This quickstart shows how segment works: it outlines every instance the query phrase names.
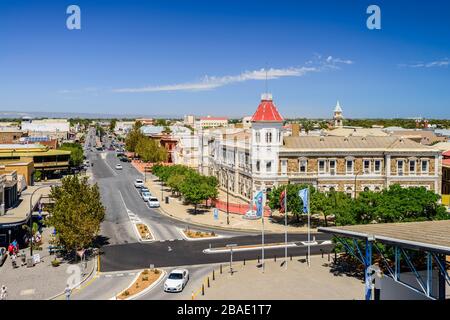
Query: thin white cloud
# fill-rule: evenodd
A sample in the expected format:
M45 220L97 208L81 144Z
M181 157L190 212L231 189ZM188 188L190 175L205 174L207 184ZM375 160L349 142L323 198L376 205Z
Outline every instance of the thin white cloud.
M327 69L339 69L339 65L344 64L348 65L354 62L350 60L344 60L330 56L323 60L319 55L319 61L314 62L310 60L305 64L308 66L282 68L280 69L271 68L267 70L263 68L258 70L248 71L243 72L237 75L230 75L218 77L214 76L204 76L200 81L167 85L150 86L135 88L128 88L114 89L113 92L122 93L130 93L182 91L200 91L209 90L235 83L238 83L253 80L259 80L272 79L277 79L285 77L300 77L310 73L323 71Z
M445 59L428 62L419 62L411 64L399 64L400 67L421 68L425 68L440 67L445 67L449 66L450 62L448 58L443 58Z

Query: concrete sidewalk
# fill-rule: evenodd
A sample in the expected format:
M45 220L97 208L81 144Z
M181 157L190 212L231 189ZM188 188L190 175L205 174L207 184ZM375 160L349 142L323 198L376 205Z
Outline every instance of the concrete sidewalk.
M12 268L11 258L9 256L0 268L0 285L6 285L8 289L8 300L38 300L47 299L63 292L70 277L74 276L74 269L68 267L79 266L81 273L81 279L87 278L95 266L95 259L87 260L86 269L80 263L76 264L69 263L62 261L59 267L53 267L51 263L55 256L49 254L48 247L48 241L50 234L50 229L45 229L43 233L43 243L42 250L33 250L34 254L40 254L41 262L30 268L21 265L20 257L16 261L19 267L15 269ZM29 256L29 249L25 248L25 253Z
M257 261L247 261L245 267L241 261L233 264L234 274L230 275L228 263L224 268L222 274L216 270L214 282L210 274L210 289L205 284L205 295L197 294L195 299L202 300L219 300L223 299L250 300L284 299L289 300L364 300L364 282L358 279L341 274L335 276L330 270L329 263L327 257L311 256L311 267L308 267L306 262L300 262L298 257L288 262L287 270L280 264L285 260L280 258L275 263L273 259L267 260L264 274L261 269L257 267Z
M199 206L198 213L194 214L192 205L186 205L178 198L173 197L169 188L163 187L163 199L161 199L161 185L155 177L147 173L146 182L145 184L149 189L152 194L160 200L161 212L179 220L203 226L227 229L233 229L243 231L261 231L262 227L262 220L250 220L244 219L242 215L234 214L229 214L230 223L227 226L227 213L219 210L219 218L215 221L213 214L213 208L206 208ZM264 227L267 232L281 233L285 231L285 227L283 223L274 223L270 217L264 217ZM288 224L288 233L303 233L307 232L307 227L295 227ZM166 204L164 200L166 196L169 196L169 204ZM313 233L317 229L311 229Z

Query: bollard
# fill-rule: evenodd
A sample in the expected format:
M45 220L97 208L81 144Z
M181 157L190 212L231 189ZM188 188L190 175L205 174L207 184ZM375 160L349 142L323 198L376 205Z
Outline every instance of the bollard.
M244 259L243 261L243 265L246 265L246 260Z
M274 260L276 263L276 255L274 255Z
M222 265L220 265L220 274L222 274Z
M323 258L323 253L324 255L323 250L324 249L320 249L321 253L321 258Z
M290 260L292 261L292 253L290 256Z
M212 280L215 280L215 271L213 270Z
M258 265L260 262L260 258L258 254Z
M330 262L330 251L328 254L328 262Z
M209 288L210 287L210 283L209 276L207 278L207 287Z
M204 296L205 293L204 288L204 284L202 284L202 295Z

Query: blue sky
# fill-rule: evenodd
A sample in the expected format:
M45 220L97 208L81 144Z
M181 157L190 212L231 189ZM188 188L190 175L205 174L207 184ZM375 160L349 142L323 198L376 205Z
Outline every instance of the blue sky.
M181 115L185 114L238 116L251 115L258 105L261 93L265 91L265 69L269 77L268 86L282 115L292 117L329 117L338 99L346 117L427 117L450 118L450 3L446 1L365 1L361 0L321 1L213 1L163 0L159 1L129 0L113 1L61 0L49 1L0 0L0 110L19 111L74 112ZM81 9L81 30L67 30L66 25L66 7L76 3ZM366 28L367 6L377 4L381 9L381 30L370 30Z

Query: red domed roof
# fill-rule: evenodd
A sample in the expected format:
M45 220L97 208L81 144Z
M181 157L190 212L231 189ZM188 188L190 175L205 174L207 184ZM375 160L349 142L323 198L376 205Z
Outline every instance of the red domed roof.
M261 100L261 102L258 107L251 119L252 122L260 121L267 122L282 122L283 120L282 116L281 116L276 107L273 103L271 94L263 94Z

